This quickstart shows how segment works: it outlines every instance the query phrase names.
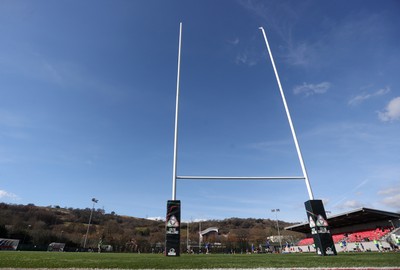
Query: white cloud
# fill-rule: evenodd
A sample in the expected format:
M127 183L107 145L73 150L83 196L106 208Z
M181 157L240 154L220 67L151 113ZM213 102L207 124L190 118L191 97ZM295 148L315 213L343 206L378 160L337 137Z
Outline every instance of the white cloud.
M331 83L327 82L321 82L323 83L315 84L311 84L303 83L303 85L301 85L295 86L293 90L294 94L303 94L303 93L307 96L309 96L315 94L321 94L326 93L329 88L331 87Z
M390 87L386 87L378 90L373 93L364 93L360 95L358 95L350 99L348 103L350 105L357 105L371 98L384 95L390 92Z
M387 197L382 200L382 203L388 206L395 208L400 209L400 194L395 194L395 195Z
M400 120L400 97L396 97L390 101L383 112L378 112L378 115L381 121L387 122L388 121Z
M400 185L396 185L398 186L394 186L378 191L378 195L382 195L384 198L382 199L382 203L387 206L395 208L400 209Z
M0 199L7 199L16 200L20 198L16 195L12 193L8 192L4 190L0 190Z
M397 194L395 193L400 194L400 186L396 187L392 187L382 190L378 191L378 194L381 195L386 195Z

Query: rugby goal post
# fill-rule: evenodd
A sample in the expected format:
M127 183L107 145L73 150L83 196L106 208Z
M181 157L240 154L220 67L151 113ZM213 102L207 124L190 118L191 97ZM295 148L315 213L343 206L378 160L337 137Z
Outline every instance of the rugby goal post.
M289 125L302 171L303 176L263 176L259 177L249 176L192 176L188 175L180 177L177 173L178 128L179 108L180 82L180 69L182 41L182 21L179 26L178 60L177 67L176 97L174 139L173 162L172 189L172 199L167 202L166 229L166 245L165 256L180 256L180 232L181 214L180 210L181 202L176 199L176 188L177 180L270 180L304 180L307 188L309 199L305 204L308 220L314 220L316 225L321 223L317 220L325 220L321 226L316 226L312 232L317 249L320 255L336 255L335 247L326 221L327 217L321 200L314 200L314 196L311 187L301 151L296 134L284 93L269 44L266 33L263 27L259 27L263 35L272 65L279 89Z

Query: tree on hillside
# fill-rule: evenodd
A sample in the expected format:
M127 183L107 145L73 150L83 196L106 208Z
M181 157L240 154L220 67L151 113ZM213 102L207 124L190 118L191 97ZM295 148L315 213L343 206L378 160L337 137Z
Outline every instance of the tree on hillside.
M8 236L8 231L5 226L4 224L0 224L0 238L7 238Z
M22 246L35 245L45 247L52 241L65 243L73 250L83 246L91 210L90 208L82 209L54 207L43 207L32 205L17 205L0 203L0 237L19 239ZM165 241L165 222L125 216L121 216L113 212L109 214L105 213L103 209L98 209L93 212L92 220L87 241L87 247L97 248L101 238L104 245L112 245L114 251L127 252L151 252L152 248L161 251ZM230 218L222 220L210 220L201 222L202 230L211 227L219 227L219 236L207 240L211 242L220 242L227 250L234 249L246 251L251 244L264 244L267 236L277 235L276 222L268 219L251 219ZM200 222L190 222L189 227L189 238L191 246L198 245ZM182 235L182 249L186 248L186 224L181 227ZM285 235L290 239L297 239L295 233L284 231ZM281 231L289 223L279 221Z

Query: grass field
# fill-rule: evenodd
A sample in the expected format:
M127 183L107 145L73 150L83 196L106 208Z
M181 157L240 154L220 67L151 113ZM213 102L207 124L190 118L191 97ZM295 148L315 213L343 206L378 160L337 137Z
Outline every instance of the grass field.
M117 253L85 253L51 252L34 252L0 251L0 268L109 268L132 269L188 269L211 268L284 268L297 267L306 268L329 267L392 267L400 269L400 253L342 253L337 256L329 257L323 257L313 254L272 254L232 255L228 254L190 255L185 254L179 257L166 257L160 254L139 254Z

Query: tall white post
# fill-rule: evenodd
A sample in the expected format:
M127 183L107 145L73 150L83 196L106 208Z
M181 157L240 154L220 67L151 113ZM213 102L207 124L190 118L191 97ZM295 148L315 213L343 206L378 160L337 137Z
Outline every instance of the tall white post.
M280 209L273 209L270 211L275 212L276 216L277 229L278 233L278 237L280 245L280 252L282 252L282 244L280 232L278 219L278 215L277 212L280 212Z
M97 204L98 200L94 198L92 198L93 205L91 211L90 215L87 229L84 240L83 248L86 248L87 239L91 223L93 213L95 204L96 202Z
M173 165L173 169L172 190L172 200L176 200L176 190L177 168L177 159L178 137L178 126L179 104L179 97L180 75L180 70L181 52L182 30L182 22L180 24L179 35L179 39L178 60L177 74L176 95L176 101L175 120L174 141L174 146Z
M281 84L277 70L275 64L269 44L267 38L265 31L263 27L259 27L263 34L264 38L268 51L271 61L276 78L279 88L284 106L292 134L301 167L307 188L310 200L313 200L314 198L310 183L308 177L308 176L303 159L295 131L291 118L288 106L285 97Z
M189 254L189 222L187 222L187 251Z
M201 252L201 246L202 240L202 236L201 231L202 233L201 226L201 222L199 222L199 255Z

